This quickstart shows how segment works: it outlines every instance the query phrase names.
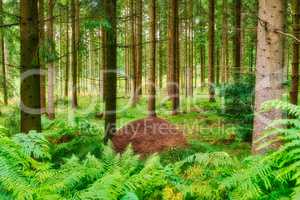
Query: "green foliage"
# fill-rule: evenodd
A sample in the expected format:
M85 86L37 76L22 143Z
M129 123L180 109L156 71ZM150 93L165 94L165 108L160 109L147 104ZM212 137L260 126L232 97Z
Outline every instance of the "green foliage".
M20 115L19 117L20 109L17 107L13 107L11 111L9 113L7 117L5 118L4 125L7 128L8 132L7 134L11 136L19 132L20 128Z
M276 121L270 125L266 135L257 142L266 141L267 136L274 139L260 147L265 148L280 140L283 144L279 149L264 156L248 157L241 161L231 156L216 145L197 140L190 142L190 147L184 150L176 149L158 155L154 155L144 160L135 155L130 147L122 154L115 153L111 145L106 146L102 145L102 134L99 128L84 118L77 117L70 121L57 120L51 121L43 118L43 125L45 129L44 133L31 132L27 134L15 134L11 136L6 128L0 126L0 199L18 199L22 200L43 199L59 200L64 199L107 199L136 200L140 199L187 200L193 199L214 200L264 200L291 199L298 199L300 188L299 162L300 154L299 120L300 110L298 106L293 106L283 102L271 102L266 105L266 110L271 108L282 109L296 117ZM179 120L177 116L174 120Z
M32 131L27 134L18 134L14 136L12 138L15 143L20 145L22 151L25 155L29 157L33 157L35 159L43 159L47 160L51 159L50 150L50 146L48 140L41 134L36 132L36 131Z
M54 161L61 162L63 158L68 157L75 155L80 158L84 158L88 153L91 153L98 157L103 148L102 143L102 134L99 128L84 119L79 117L75 117L74 120L68 121L59 120L50 121L45 119L44 125L45 131L45 135L52 144L53 151L52 155Z
M230 117L234 119L238 120L238 123L242 125L237 129L239 135L242 139L247 141L251 141L251 137L253 121L254 103L254 94L255 78L252 76L248 76L239 82L227 85L221 90L221 94L224 98L224 113Z

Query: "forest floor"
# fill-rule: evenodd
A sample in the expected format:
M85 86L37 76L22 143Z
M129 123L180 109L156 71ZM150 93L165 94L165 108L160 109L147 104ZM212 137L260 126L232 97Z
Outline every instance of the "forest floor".
M243 125L237 120L222 114L222 102L219 97L215 103L208 102L204 92L199 91L194 99L181 97L181 112L178 116L173 116L169 114L170 106L170 102L162 98L158 98L157 112L159 118L166 120L178 127L181 131L185 133L187 140L187 144L184 149L174 149L161 153L162 160L166 163L175 162L189 155L199 152L208 152L223 151L234 157L243 158L250 155L250 144L241 140L239 131ZM80 97L79 102L80 107L75 113L66 105L67 101L57 101L56 114L57 119L65 121L75 116L83 117L98 127L103 128L104 124L102 119L97 118L95 115L103 110L103 104L99 102L98 98L89 96ZM131 107L128 98L118 98L118 109L119 111L117 115L118 121L117 127L120 129L129 123L147 117L147 99L142 97L140 101L135 107ZM19 126L17 108L10 106L2 110L0 118L0 125L7 127L13 127L14 129Z

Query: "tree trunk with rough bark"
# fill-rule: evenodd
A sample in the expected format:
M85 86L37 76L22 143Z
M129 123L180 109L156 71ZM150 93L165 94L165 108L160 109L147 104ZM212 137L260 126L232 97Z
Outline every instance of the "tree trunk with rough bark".
M264 141L256 142L262 135L268 125L274 120L282 118L282 113L277 110L272 110L268 112L260 113L262 104L267 101L281 98L282 94L283 66L283 52L282 35L277 32L283 30L283 0L259 0L259 14L257 42L257 63L256 76L255 99L255 114L254 123L253 142L252 149L253 153L263 153L267 150L273 148L277 148L278 144L262 149L258 149L262 143L268 142L270 138L266 138Z
M215 0L209 0L209 32L208 30L209 39L208 37L209 42L209 46L208 65L209 71L208 75L209 95L209 100L210 102L214 102L215 100L215 64L214 60L215 40Z
M65 74L65 89L64 93L65 97L68 97L69 93L69 76L70 60L70 53L69 49L70 49L69 45L70 41L69 32L69 4L67 4L66 11L66 57Z
M130 11L131 31L131 57L132 61L131 66L131 72L132 86L131 105L134 106L138 103L139 99L138 77L137 68L137 52L136 54L137 48L137 44L136 17L136 1L134 0L130 0Z
M151 117L156 117L156 112L155 108L156 100L156 77L155 79L156 71L156 0L150 0L149 8L150 26L150 60L148 86L148 96L149 94L148 103L148 115Z
M43 72L46 70L45 67L45 59L43 54L40 54L40 58L39 59L41 71L42 72L40 76L40 86L41 104L41 110L42 114L46 113L46 77L45 79L46 74ZM45 45L45 31L44 12L44 0L38 0L39 18L39 44L40 52L44 49Z
M298 98L299 78L299 48L300 46L298 41L293 41L293 54L292 73L292 82L290 94L290 100L292 104L297 105L298 103ZM293 0L292 2L293 22L293 33L296 38L300 39L300 2L297 0Z
M205 55L205 46L203 45L201 45L200 50L200 66L201 64L200 68L201 66L200 72L201 86L202 88L205 87L205 62L206 64Z
M76 20L80 20L76 18L76 2L74 2L79 0L71 0L71 10L72 36L72 42L71 46L72 50L72 108L75 109L78 107L77 92L77 79L78 55L78 40L76 28Z
M136 48L136 69L137 77L136 75L137 83L138 95L141 95L142 93L142 74L143 56L143 0L136 0L136 43L137 41Z
M39 73L40 69L39 60L39 25L38 4L38 0L20 0L20 11L21 21L20 25L21 39L21 94L21 132L26 133L32 130L41 131L40 91L40 77Z
M6 79L6 60L5 49L4 34L2 28L0 28L0 40L1 52L1 56L2 74L2 79L3 97L4 104L7 105L8 103L7 86ZM0 0L0 13L3 13L3 4L2 0ZM3 15L0 14L0 26L3 25Z
M47 115L49 119L53 120L55 117L54 97L54 88L55 76L54 59L51 58L51 60L49 60L48 67L48 88L47 86L48 92L48 96L47 111ZM49 17L47 25L47 31L49 51L48 53L51 55L52 58L55 53L55 49L54 32L54 18L53 14L54 8L54 2L53 0L49 0L48 4L49 12L48 10L49 14L48 17Z
M193 79L194 81L193 73L194 69L193 62L193 0L189 0L187 8L188 8L187 13L188 11L188 20L187 24L188 34L188 50L187 55L188 53L187 60L188 58L187 76L187 95L190 97L194 96L193 95Z
M169 29L168 27L169 35L169 77L168 84L170 96L170 98L172 101L172 115L174 115L178 114L180 102L179 85L179 70L180 72L179 65L179 25L178 8L179 4L178 0L169 0L170 5L169 18Z
M116 130L116 109L117 77L116 70L117 72L117 44L116 23L117 25L116 18L116 0L105 0L107 5L105 7L106 14L109 22L111 26L107 31L106 44L107 42L107 52L106 50L107 56L106 55L107 62L107 69L105 73L106 80L104 84L105 96L105 136L104 141L106 144L110 138L115 134Z
M241 68L241 32L242 34L241 27L241 0L235 0L235 27L234 46L234 58L233 75L234 81L237 82L240 80Z
M221 57L221 80L222 84L228 82L229 78L227 75L229 70L228 67L228 0L223 0L222 7L222 38Z

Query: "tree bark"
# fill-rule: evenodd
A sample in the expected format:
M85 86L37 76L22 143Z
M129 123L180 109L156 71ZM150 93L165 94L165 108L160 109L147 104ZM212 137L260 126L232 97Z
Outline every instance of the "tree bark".
M202 88L205 87L205 62L206 64L205 59L205 46L203 45L201 45L200 50L200 60L201 64L200 62L201 67L200 72L201 86Z
M45 60L44 55L40 54L40 67L42 71L41 75L40 76L40 86L41 104L41 111L43 115L46 111L46 80L44 71L45 69ZM44 0L38 0L39 24L39 46L40 50L44 49L45 45L45 31L44 12Z
M240 80L241 68L241 32L242 34L241 27L241 0L235 0L235 31L234 42L235 40L234 46L235 44L234 51L234 64L233 73L234 81L237 82Z
M76 32L76 39L77 57L77 93L79 95L81 94L82 78L82 59L80 53L80 41L81 37L80 32L80 0L75 0L75 15L76 21L75 19L76 26L75 24ZM77 108L78 106L78 101L77 99ZM76 98L78 99L78 96Z
M209 37L209 53L208 57L209 71L208 79L209 89L209 100L210 102L214 102L215 100L215 66L214 58L215 42L215 0L209 0L209 29L208 33Z
M116 20L116 0L105 0L107 5L105 8L107 17L108 15L108 20L111 26L107 31L108 33L106 38L107 46L107 52L106 50L107 56L106 55L107 62L107 69L105 73L106 80L104 84L105 96L105 136L104 141L106 144L110 138L115 134L116 128L116 102L117 82L117 78L116 74L117 68L117 49Z
M187 90L188 90L187 93L189 97L192 97L193 95L193 78L194 80L193 73L194 69L193 64L193 0L189 0L188 4L188 8L187 12L189 13L188 16L188 20L187 24L188 32L188 54L187 59L188 59L187 78L187 85L188 83Z
M156 117L156 112L155 108L156 100L156 81L155 77L156 71L156 0L150 0L149 5L150 28L150 62L149 71L148 90L148 96L149 94L148 103L148 115L151 117Z
M70 49L69 45L70 41L69 30L69 4L67 4L66 11L66 58L65 75L65 89L64 93L65 97L68 97L69 93L69 75L70 61L70 57L69 53L70 53L69 49Z
M136 75L137 81L138 96L142 94L142 73L143 55L143 13L143 0L136 0L136 38L137 45L136 43L136 69L137 77Z
M139 98L138 77L137 68L137 59L136 61L137 55L136 50L137 50L136 46L137 42L136 43L137 38L136 29L136 7L135 0L130 0L130 4L131 26L131 43L132 47L131 52L131 58L132 60L131 67L132 86L131 105L134 106L138 103Z
M102 87L100 87L100 93L102 93L103 97L103 101L105 101L105 96L106 96L104 88L104 85L106 81L105 78L105 72L107 68L107 57L106 59L107 53L107 34L105 29L103 27L101 30L102 52L102 68L100 72L100 80L101 78ZM105 1L103 2L105 3ZM103 5L105 6L107 5Z
M53 120L55 117L54 97L54 88L55 76L54 59L51 58L51 60L49 60L48 69L48 97L47 112L48 118ZM48 54L49 52L52 58L55 53L55 49L54 32L53 27L54 15L53 17L54 4L53 0L49 0L48 4L49 12L49 18L47 26L48 36L49 50Z
M159 59L158 57L159 69L159 88L162 89L163 85L164 65L165 67L164 58L164 51L163 47L164 47L162 40L163 36L163 33L162 18L160 14L162 12L158 11L157 11L159 18L159 40L158 49L158 53ZM159 6L157 9L158 10Z
M228 0L223 0L222 11L222 42L221 55L221 80L222 84L226 83L229 79L228 74L229 69L228 68Z
M77 92L77 70L78 64L77 60L78 56L78 39L76 31L76 20L80 20L76 18L76 8L75 1L79 1L77 0L71 0L71 7L72 31L72 72L72 108L76 109L78 107Z
M290 94L290 100L292 104L297 105L298 103L298 98L299 78L299 48L300 46L298 41L294 41L293 44L293 54L292 73L292 82ZM292 2L293 22L293 33L296 38L300 39L300 2L297 0L293 0Z
M178 7L179 5L178 0L169 0L170 9L169 12L169 29L168 27L169 35L169 77L168 84L170 95L170 97L172 101L172 115L177 115L179 110L180 100L179 87L179 32L179 27Z
M21 132L26 133L32 130L41 131L40 93L40 77L39 73L40 69L39 60L39 31L38 0L20 0L20 10L21 22L20 26L21 38L21 98Z
M278 144L272 146L264 149L258 150L259 146L264 142L268 142L268 138L259 143L256 142L262 135L268 125L274 120L282 118L282 113L276 110L272 110L268 112L260 113L262 104L267 101L281 98L282 94L283 64L283 55L282 35L277 32L283 30L283 0L259 0L259 19L258 23L257 52L256 86L255 89L255 114L254 123L253 142L252 149L253 153L263 153L269 148L277 148Z
M1 59L2 71L2 75L3 81L2 79L3 95L3 100L5 105L9 104L8 103L7 87L6 78L6 64L5 49L4 34L2 28L0 28L0 37L1 55ZM4 24L3 15L0 15L0 26L2 26ZM3 4L2 0L0 0L0 13L3 13Z

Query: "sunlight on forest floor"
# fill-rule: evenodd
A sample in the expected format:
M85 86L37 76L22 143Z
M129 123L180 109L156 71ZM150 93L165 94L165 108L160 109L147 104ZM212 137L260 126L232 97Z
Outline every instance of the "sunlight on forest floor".
M250 154L250 143L244 142L242 140L239 136L238 130L241 125L235 120L223 114L221 100L219 97L216 103L209 103L204 93L206 91L199 91L194 99L182 97L181 102L181 112L178 116L173 116L168 112L170 108L170 102L163 100L158 104L157 108L159 117L167 120L175 125L186 133L189 146L184 150L171 150L162 154L162 158L171 161L176 161L182 159L182 157L190 155L197 152L205 152L224 151L231 155L242 159ZM56 114L57 119L62 120L68 120L75 116L83 117L101 129L103 129L104 125L103 120L95 117L97 112L103 112L103 105L95 101L96 97L89 97L87 96L79 98L80 106L74 115L71 111L71 109L66 106L67 101L61 100L57 101ZM118 128L120 128L133 121L147 117L147 112L145 112L147 105L147 98L142 98L136 107L124 106L125 105L129 105L129 98L118 98L118 107L120 111L117 116ZM17 120L10 113L17 108L11 106L2 110L2 114L0 118L0 125L7 126L7 121Z

